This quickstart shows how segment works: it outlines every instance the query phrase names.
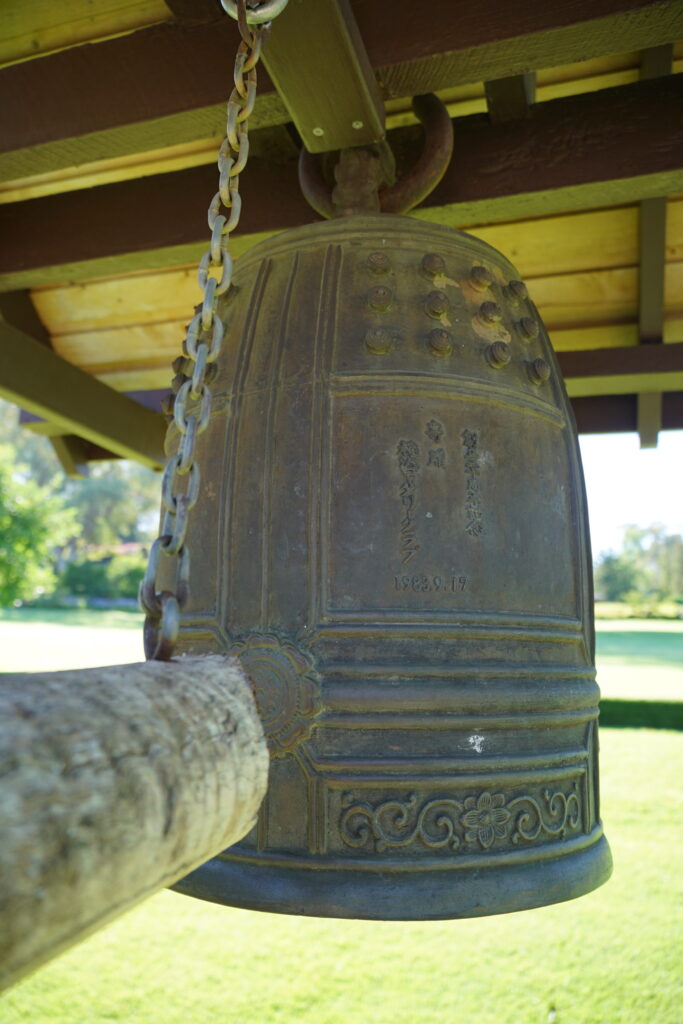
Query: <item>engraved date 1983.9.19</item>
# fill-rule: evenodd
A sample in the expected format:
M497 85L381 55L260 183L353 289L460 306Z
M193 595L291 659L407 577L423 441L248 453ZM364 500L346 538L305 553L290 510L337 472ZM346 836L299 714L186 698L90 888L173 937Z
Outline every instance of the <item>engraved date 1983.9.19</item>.
M403 574L394 576L395 591L430 592L455 593L465 591L469 581L467 576L449 574L443 575Z

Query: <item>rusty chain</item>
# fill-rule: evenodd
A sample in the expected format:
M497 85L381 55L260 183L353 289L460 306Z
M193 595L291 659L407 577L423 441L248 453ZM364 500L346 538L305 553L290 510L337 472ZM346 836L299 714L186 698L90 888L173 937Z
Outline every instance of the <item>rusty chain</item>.
M140 586L139 601L146 615L144 633L145 655L150 660L167 660L172 657L179 630L181 610L188 597L190 558L186 535L189 515L199 496L200 472L195 452L197 438L206 428L210 418L212 397L208 379L210 366L220 355L224 324L216 314L218 299L231 288L233 261L228 249L229 237L239 222L241 210L239 176L247 164L249 152L248 121L254 107L257 82L256 67L273 18L284 9L288 0L267 0L263 4L250 0L221 0L226 11L237 19L241 38L235 59L233 88L227 104L226 135L218 153L219 187L209 206L208 225L211 232L210 245L199 263L198 278L204 296L201 307L189 324L183 350L192 364L192 372L176 395L169 432L175 427L179 432L178 449L167 462L162 481L162 522L159 535L152 544L145 576ZM160 589L163 559L174 559L173 589ZM222 206L229 212L227 217L220 212Z

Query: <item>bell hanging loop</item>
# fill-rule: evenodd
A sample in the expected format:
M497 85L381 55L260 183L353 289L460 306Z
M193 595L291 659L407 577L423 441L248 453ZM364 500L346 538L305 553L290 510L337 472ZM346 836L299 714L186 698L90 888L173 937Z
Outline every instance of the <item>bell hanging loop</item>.
M323 172L321 159L302 148L299 159L299 183L305 197L314 210L324 218L344 216L352 212L370 211L370 205L361 203L351 212L349 203L339 202L337 197L340 175L347 177L347 166L351 161L358 162L364 152L374 157L375 166L371 166L366 156L365 182L362 171L352 171L358 190L365 190L372 185L372 174L378 175L375 187L377 198L374 208L379 212L405 214L418 205L434 190L443 177L452 159L454 142L452 121L444 104L434 93L413 97L412 107L424 131L424 139L421 153L414 165L398 181L393 170L393 157L385 140L374 146L359 147L341 152L335 174L337 184L334 188L328 183ZM353 193L353 181L349 181L349 191Z

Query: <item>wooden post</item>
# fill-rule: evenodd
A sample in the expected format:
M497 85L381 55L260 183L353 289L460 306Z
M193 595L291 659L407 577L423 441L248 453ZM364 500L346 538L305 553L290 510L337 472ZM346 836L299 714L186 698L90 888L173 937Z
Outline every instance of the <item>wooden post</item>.
M242 837L252 826L267 785L268 752L250 687L240 669L223 657L211 656L67 672L9 675L0 679L0 987L6 986L163 886L169 885Z

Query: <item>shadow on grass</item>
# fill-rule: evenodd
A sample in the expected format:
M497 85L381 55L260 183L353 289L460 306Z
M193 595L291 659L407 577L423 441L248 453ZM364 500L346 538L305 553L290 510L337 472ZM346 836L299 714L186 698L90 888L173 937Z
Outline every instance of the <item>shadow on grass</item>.
M142 626L142 614L137 608L125 609L85 609L33 608L21 607L19 608L0 608L0 622L14 622L24 624L46 624L79 627L119 628L141 630Z
M683 633L667 631L629 632L622 630L600 630L596 635L596 655L598 659L607 662L612 659L637 665L653 665L679 668L683 667Z
M600 701L600 727L657 728L683 731L683 702L609 699Z

